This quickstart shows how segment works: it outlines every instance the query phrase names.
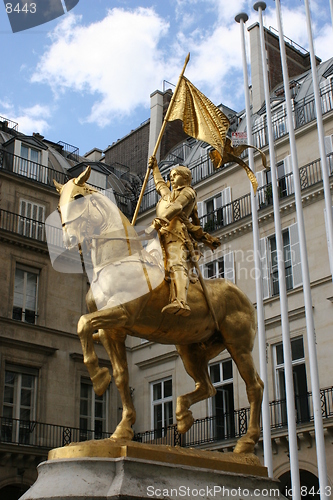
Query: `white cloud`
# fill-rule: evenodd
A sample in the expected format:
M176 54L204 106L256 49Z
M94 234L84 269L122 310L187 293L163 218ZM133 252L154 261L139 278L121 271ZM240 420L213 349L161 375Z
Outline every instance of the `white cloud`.
M47 120L51 115L51 111L49 107L38 104L27 108L21 108L16 112L14 106L10 101L0 101L0 115L10 114L11 120L19 124L19 131L30 136L33 132L37 132L43 134L49 129L49 125ZM6 110L3 113L2 109Z
M68 14L52 34L52 43L42 57L31 80L49 84L57 95L69 89L98 96L87 119L101 126L108 124L114 115L129 114L134 106L149 104L149 93L160 84L160 80L164 70L160 52L157 47L160 40L167 32L169 26L152 9L140 8L133 10L111 9L103 20L86 26L81 25L81 18Z

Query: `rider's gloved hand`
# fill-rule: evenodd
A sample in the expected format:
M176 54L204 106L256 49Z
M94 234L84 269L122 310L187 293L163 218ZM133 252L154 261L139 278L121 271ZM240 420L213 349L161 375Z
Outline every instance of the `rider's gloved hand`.
M157 161L155 156L151 156L148 161L148 166L151 170L152 169L157 166Z

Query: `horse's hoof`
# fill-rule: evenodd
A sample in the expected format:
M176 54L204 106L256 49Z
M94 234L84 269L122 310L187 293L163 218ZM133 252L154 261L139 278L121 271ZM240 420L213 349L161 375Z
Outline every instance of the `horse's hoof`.
M180 434L183 434L187 432L192 426L194 422L194 419L191 411L187 411L183 416L177 416L176 414L177 422L177 429Z
M111 381L111 376L108 369L105 367L100 369L99 369L96 375L94 375L91 379L93 384L93 388L96 394L96 395L101 396L104 394L108 387Z
M118 428L120 427L118 426L113 434L111 435L110 440L118 441L121 440L127 440L131 441L133 439L134 435L134 431L130 428L131 429L125 428L127 429L122 428Z
M253 440L248 439L244 440L241 438L237 443L233 451L235 453L254 453L255 444Z

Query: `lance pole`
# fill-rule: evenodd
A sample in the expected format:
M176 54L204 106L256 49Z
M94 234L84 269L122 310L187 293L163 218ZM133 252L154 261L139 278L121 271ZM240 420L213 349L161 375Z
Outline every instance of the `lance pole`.
M162 126L153 151L152 156L156 156L157 151L160 145L162 137L164 133L169 116L179 88L181 81L190 58L190 53L188 53L182 71L180 75L177 83L176 88L173 94L163 121ZM149 177L151 168L148 166L146 173L142 186L139 198L136 207L131 224L134 226L135 225L138 214L142 201L145 189L148 182Z

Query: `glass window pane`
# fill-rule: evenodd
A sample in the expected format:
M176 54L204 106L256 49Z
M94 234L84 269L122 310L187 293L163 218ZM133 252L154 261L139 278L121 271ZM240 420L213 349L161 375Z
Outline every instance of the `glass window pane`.
M276 356L277 364L279 365L284 363L283 348L282 344L280 344L276 346Z
M89 387L88 384L86 384L82 382L81 385L81 399L84 398L88 398L88 391Z
M207 277L210 278L214 278L216 277L215 268L215 261L214 263L210 263L206 265L207 271Z
M4 392L4 403L6 403L13 404L14 400L14 388L12 387L10 387L6 386Z
M171 397L172 395L172 381L171 379L164 382L164 398Z
M217 383L221 381L220 372L220 364L217 364L210 366L210 375L212 383Z
M80 415L83 416L88 416L88 401L86 400L81 399L80 404Z
M300 359L304 359L304 351L303 340L301 337L300 339L296 339L291 341L292 358L292 362L293 361Z
M172 401L169 402L165 403L164 404L164 426L172 425L173 421L173 414Z
M162 426L162 405L160 404L156 405L154 405L154 429L161 428Z
M33 387L34 377L32 375L24 374L22 376L22 387L28 388L32 388Z
M9 384L13 385L15 383L16 373L8 371L6 371L5 374L5 381L6 385Z
M27 146L21 145L21 157L27 159L28 159L29 152L29 148L25 147Z
M30 420L30 409L21 408L20 411L20 420Z
M153 401L154 401L158 400L162 398L162 389L161 382L157 383L156 382L153 386Z
M32 391L28 389L22 389L21 392L21 406L28 407L32 406L31 405L31 403Z
M95 417L98 418L103 418L103 402L99 402L95 401Z
M230 360L223 362L222 365L223 379L224 381L230 379L232 379L233 375L232 370L232 361Z

